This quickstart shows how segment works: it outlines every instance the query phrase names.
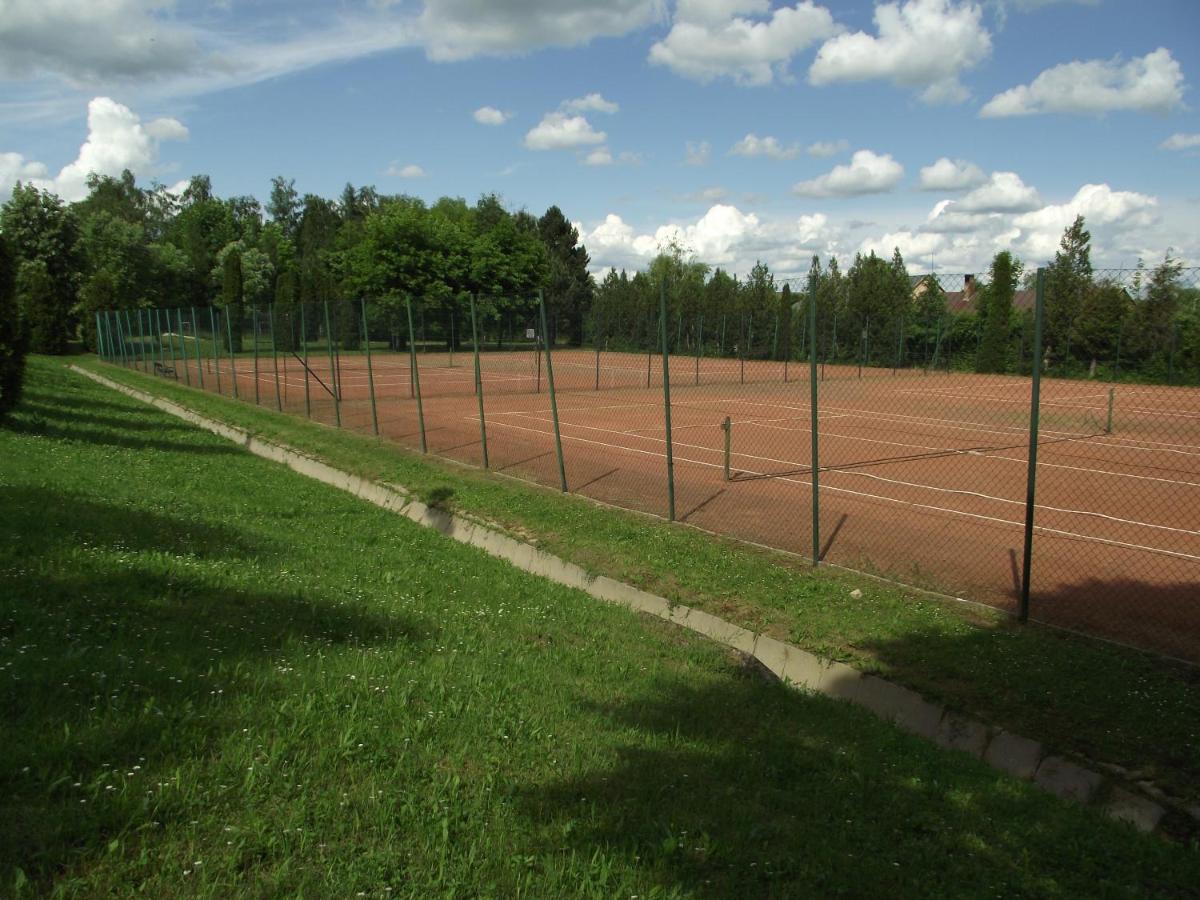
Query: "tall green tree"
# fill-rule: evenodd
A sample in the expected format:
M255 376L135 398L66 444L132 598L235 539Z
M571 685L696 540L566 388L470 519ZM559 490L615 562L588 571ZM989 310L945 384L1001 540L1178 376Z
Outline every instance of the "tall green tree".
M1013 311L1013 300L1023 266L1009 251L1001 251L995 256L991 265L989 283L984 290L980 305L983 318L983 329L975 364L975 371L979 373L1004 373L1008 367L1008 341Z
M20 396L25 364L26 336L16 297L16 260L9 248L4 234L0 232L0 420L15 406Z
M277 224L285 237L289 239L294 239L299 228L302 205L293 179L286 179L282 176L277 176L271 179L271 189L266 209L268 216L273 223Z
M241 254L235 247L225 254L222 265L222 281L220 299L227 319L225 339L230 352L240 352L242 348L242 332L244 324L244 285Z
M1090 359L1089 376L1094 376L1100 360L1114 360L1125 323L1133 310L1132 298L1122 286L1112 281L1102 281L1091 288L1085 296L1076 325L1076 332L1079 349Z
M594 283L588 270L590 259L586 249L579 241L578 232L557 206L551 206L538 221L538 233L546 248L548 263L548 275L545 287L547 307L556 322L565 325L569 342L576 347L583 343L584 318L590 309L594 290Z
M1047 269L1045 277L1045 309L1046 345L1052 358L1065 361L1084 302L1092 287L1093 268L1090 259L1090 234L1084 227L1084 217L1079 215L1064 232L1053 262Z

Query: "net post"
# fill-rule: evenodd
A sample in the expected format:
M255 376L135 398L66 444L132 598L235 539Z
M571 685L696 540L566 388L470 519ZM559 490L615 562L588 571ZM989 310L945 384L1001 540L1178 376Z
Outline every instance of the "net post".
M410 361L411 369L411 387L414 393L417 408L420 439L420 448L422 453L427 453L427 444L419 377L419 368L416 355L415 342L411 303L411 296L407 296L406 301L406 307L409 332Z
M809 341L810 423L811 445L810 456L812 520L812 565L817 568L820 564L819 476L818 382L817 369L817 279L810 275L809 288Z
M1035 328L1032 367L1028 462L1022 577L1018 616L1021 622L1027 622L1029 614L1035 507L1038 441L1040 409L1040 384L1043 355L1044 293L1045 268L1038 268L1036 279L1035 302Z
M564 463L553 373L550 335L547 329L547 318L543 292L539 289L538 295L541 323L546 356L546 363L548 387L550 396L552 417L561 490L565 493L568 489Z
M176 316L177 328L180 338L180 352L185 374L185 382L188 387L191 387L190 372L190 367L186 349L186 343L183 325L182 312L182 308L176 308Z
M732 425L730 416L726 416L721 426L724 434L723 472L725 482L731 481L731 433Z
M274 314L274 303L268 303L268 309L269 329L270 337L273 372L277 411L282 411L282 400L281 396L276 333Z
M252 304L251 311L253 324L252 327L254 347L253 354L254 392L256 406L261 405L261 396L259 378L260 373L259 366L259 351L258 346L260 333L259 326L257 304Z
M303 357L305 410L306 418L311 419L311 403L309 361L307 340L306 324L303 301L300 305L300 339Z
M673 455L669 369L669 351L667 331L667 304L664 278L660 283L660 314L663 364L663 390L666 448L668 503L669 521L675 521L675 493Z
M1106 434L1113 434L1113 417L1115 394L1115 387L1110 387L1108 394L1107 411L1105 430Z
M204 374L202 354L202 345L200 341L196 314L194 305L190 309L191 318L193 326L193 336L196 342L195 346L197 363L199 384L202 391L204 387Z
M231 369L231 374L233 397L239 399L238 377L237 374L232 329L232 316L230 313L231 305L227 305L224 310L224 316L228 341L227 348Z
M364 347L366 358L373 430L374 435L378 437L380 433L379 428L374 380L373 375L373 368L368 331L367 306L366 298L362 298L360 302Z
M328 300L324 300L323 305L326 340L330 371L330 376L334 406L336 427L341 428L340 399L340 389L337 381L334 355L333 338L330 322Z
M210 320L210 327L212 354L216 378L217 392L223 394L221 382L221 373L220 362L218 353L219 339L219 333L217 329L214 309L211 305L209 308Z
M482 465L484 469L489 469L489 463L486 426L479 343L475 298L475 293L469 295L469 302L474 363L475 389L479 415Z

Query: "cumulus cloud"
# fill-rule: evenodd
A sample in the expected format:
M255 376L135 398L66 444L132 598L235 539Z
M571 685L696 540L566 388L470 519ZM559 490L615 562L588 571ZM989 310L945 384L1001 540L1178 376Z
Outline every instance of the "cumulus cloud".
M394 161L386 168L384 175L391 177L396 177L410 179L423 177L427 174L421 166L414 164L407 164L402 166Z
M603 144L608 137L604 131L596 131L583 115L572 116L558 111L546 114L538 124L525 135L524 144L529 150L539 150L577 149L583 147Z
M1049 205L1014 218L1013 223L1021 232L1021 240L1027 256L1037 259L1049 259L1058 247L1064 229L1072 223L1077 215L1083 215L1099 247L1116 232L1148 228L1154 221L1158 202L1156 198L1136 192L1112 190L1108 184L1084 184L1067 203Z
M619 104L606 100L600 93L591 93L583 97L565 101L561 107L564 111L573 112L585 112L592 111L613 114L619 111Z
M849 142L843 139L840 139L835 141L817 142L812 143L806 148L806 152L812 157L821 158L829 157L845 151L849 148Z
M983 171L975 164L962 160L952 160L943 156L930 166L923 167L920 171L919 189L926 191L955 191L964 190L979 186L988 180Z
M1200 148L1200 134L1192 134L1176 133L1164 141L1160 146L1161 149L1171 150L1176 151L1196 148Z
M677 3L672 26L667 36L651 47L649 58L652 63L668 67L677 74L703 82L725 77L744 85L764 85L786 75L787 66L793 56L819 41L834 35L840 30L829 11L809 0L771 10L770 0L681 0Z
M979 115L984 119L1050 113L1100 115L1112 111L1138 111L1164 114L1182 105L1184 85L1182 70L1166 48L1160 48L1144 56L1122 64L1119 58L1108 60L1075 61L1055 66L1042 72L1029 85L1021 85L996 95L981 108Z
M483 55L514 55L549 46L569 47L582 45L598 38L624 35L659 20L662 14L662 0L609 0L601 4L590 0L427 0L412 28L431 59L442 61L462 60Z
M986 182L965 195L958 205L959 210L970 212L1023 212L1037 208L1042 202L1035 188L1025 184L1016 172L993 172Z
M817 178L796 184L792 189L797 195L815 197L852 196L889 191L897 185L903 176L903 167L888 154L879 155L869 150L859 150L854 153L849 164L836 166L833 170Z
M630 152L623 152L615 157L607 146L600 146L588 153L583 160L584 164L592 166L606 166L616 164L634 165L641 162L640 156Z
M874 18L878 34L873 36L861 31L835 36L822 45L809 71L811 84L823 85L841 81L888 80L899 86L922 88L921 98L928 103L961 102L968 94L958 79L961 74L987 58L992 50L990 34L982 23L982 8L974 3L955 3L950 0L909 0L903 3L885 3L876 7Z
M800 147L797 143L785 147L776 137L768 136L760 138L753 133L749 133L732 147L729 154L750 157L757 157L764 156L779 160L795 158L800 152Z
M505 112L492 106L484 106L474 110L473 117L477 123L490 126L498 126L504 124L511 117L511 113Z
M189 130L178 121L168 118L156 119L143 124L139 116L127 107L107 97L96 97L88 105L88 134L74 161L64 166L54 178L48 178L49 171L43 163L24 159L20 154L10 152L0 155L0 195L7 195L17 180L29 181L41 188L53 191L66 201L82 200L88 193L86 181L90 173L115 176L128 169L136 175L150 174L157 160L161 141L187 140Z
M702 166L707 164L710 158L711 150L711 144L707 141L687 141L685 148L685 164L695 166Z

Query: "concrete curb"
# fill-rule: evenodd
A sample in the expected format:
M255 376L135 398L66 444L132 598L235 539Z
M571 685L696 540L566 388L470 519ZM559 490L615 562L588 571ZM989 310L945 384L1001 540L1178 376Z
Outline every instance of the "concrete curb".
M1052 794L1095 807L1108 816L1148 833L1157 829L1168 809L1118 782L1064 758L1048 755L1040 743L955 713L912 690L838 662L824 659L764 634L756 634L703 611L684 606L602 575L593 576L581 567L466 518L425 505L400 486L370 481L343 471L289 447L264 441L242 429L208 418L175 403L113 381L97 373L72 365L69 369L96 382L241 445L250 452L405 517L531 573L584 592L597 599L669 621L755 659L782 682L800 689L854 703L902 729L947 749L967 753L997 769L1027 781Z

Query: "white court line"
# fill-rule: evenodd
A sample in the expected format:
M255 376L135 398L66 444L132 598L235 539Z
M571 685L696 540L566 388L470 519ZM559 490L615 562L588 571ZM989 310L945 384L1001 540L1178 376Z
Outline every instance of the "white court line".
M940 507L833 486L827 484L821 489L853 496L881 501L909 507L960 516L1024 529L1024 523L981 514ZM1142 545L1063 530L1035 524L1034 530L1049 534L1174 557L1200 563L1200 556L1162 548ZM666 453L636 449L615 444L567 435L561 435L564 440L597 445L612 449L664 458ZM501 426L534 433L548 437L553 435L549 432L505 422L498 422ZM676 456L674 460L709 468L723 468L723 465ZM776 476L772 480L807 486L811 486L811 481L787 476ZM765 475L766 473L747 471L750 475Z

